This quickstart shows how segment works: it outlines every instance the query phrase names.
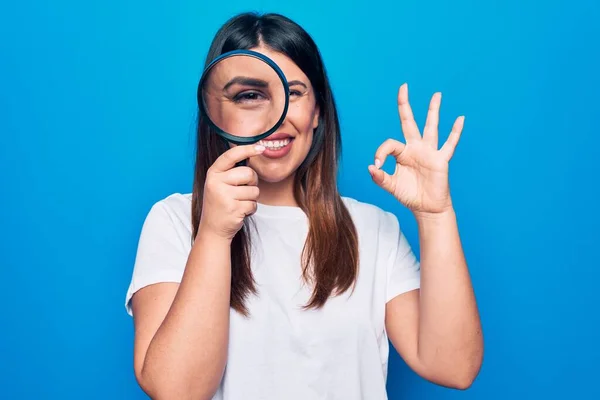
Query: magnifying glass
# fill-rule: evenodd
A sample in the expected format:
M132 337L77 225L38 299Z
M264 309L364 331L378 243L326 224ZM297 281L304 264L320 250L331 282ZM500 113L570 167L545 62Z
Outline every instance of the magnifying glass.
M205 68L198 87L198 102L201 115L221 137L231 143L239 145L253 144L275 132L281 125L285 119L289 104L289 87L284 74L273 60L263 54L249 50L236 50L220 55Z

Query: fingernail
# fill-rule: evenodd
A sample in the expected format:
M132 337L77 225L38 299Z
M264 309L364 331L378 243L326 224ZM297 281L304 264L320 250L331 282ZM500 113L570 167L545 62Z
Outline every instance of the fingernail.
M379 159L375 159L375 165L377 169L379 169L381 165L381 161Z
M256 145L255 148L256 151L259 152L263 152L265 149L265 147L261 145Z

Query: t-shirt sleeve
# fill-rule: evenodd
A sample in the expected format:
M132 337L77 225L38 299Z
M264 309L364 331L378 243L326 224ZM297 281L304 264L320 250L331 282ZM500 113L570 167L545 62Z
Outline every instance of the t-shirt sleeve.
M393 213L387 213L388 222L392 228L392 250L387 272L387 280L386 303L399 295L412 290L420 289L420 263L417 259L407 239L400 228L398 219Z
M182 278L189 252L189 246L184 243L185 233L185 227L165 202L157 202L150 210L144 221L139 239L132 277L126 294L125 305L128 314L132 316L132 311L130 301L135 292L149 285L164 282L172 282L179 283Z

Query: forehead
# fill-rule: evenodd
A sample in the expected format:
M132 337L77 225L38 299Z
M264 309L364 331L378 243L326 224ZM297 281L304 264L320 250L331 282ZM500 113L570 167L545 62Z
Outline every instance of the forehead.
M288 81L296 80L300 80L308 85L310 84L309 80L300 68L286 55L282 53L274 51L264 46L261 46L250 49L260 53L270 58L277 64L284 74Z

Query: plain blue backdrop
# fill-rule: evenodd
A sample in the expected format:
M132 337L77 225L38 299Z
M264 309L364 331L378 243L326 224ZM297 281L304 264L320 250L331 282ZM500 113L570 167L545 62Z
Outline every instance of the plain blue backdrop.
M209 43L218 27L235 13L250 10L284 12L306 28L320 46L338 102L343 131L344 156L339 180L343 194L376 204L397 214L412 245L418 250L416 226L411 214L371 182L367 169L379 144L388 137L401 138L395 97L400 84L408 81L414 113L422 127L430 95L439 90L443 93L441 131L444 139L457 115L466 115L464 133L451 165L452 192L484 326L485 358L481 374L466 393L437 387L418 378L393 354L388 381L390 399L501 399L600 398L597 377L600 363L598 230L600 199L599 136L600 6L595 1L468 1L332 2L228 1L212 2L28 0L0 5L0 264L0 399L143 399L132 371L132 321L123 307L141 225L152 204L171 193L191 191L194 148L195 90Z

